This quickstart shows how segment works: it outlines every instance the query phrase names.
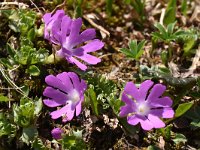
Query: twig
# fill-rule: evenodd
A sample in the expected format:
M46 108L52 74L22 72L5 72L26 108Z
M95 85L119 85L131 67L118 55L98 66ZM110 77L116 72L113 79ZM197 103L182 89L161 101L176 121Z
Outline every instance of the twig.
M21 8L25 7L23 8L28 8L29 6L23 3L15 2L0 2L0 5L3 5L1 6L6 5L17 5L19 7L23 7Z
M84 20L85 19L93 26L107 35L110 36L110 34L106 29L99 25L95 23L92 19L87 16L89 15L83 15Z
M163 9L161 11L160 21L159 21L162 26L163 24L164 17L165 15L165 11L167 10Z
M183 74L183 77L188 77L190 74L191 76L199 64L200 60L200 47L199 47L196 52L195 57L193 59L192 64L189 69L189 71Z
M24 96L26 96L27 98L27 96L15 83L6 75L2 66L1 64L0 66L0 72L1 72L3 76L12 87L16 89L16 91L23 95Z
M35 3L31 0L29 1L33 4L31 5L35 5L34 6L38 11L39 12L42 14L42 13Z
M56 6L52 12L50 13L54 14L56 10L61 8L66 4L66 0L64 0L64 2Z
M109 54L105 54L98 57L101 58L112 55L114 54L111 53L107 53Z

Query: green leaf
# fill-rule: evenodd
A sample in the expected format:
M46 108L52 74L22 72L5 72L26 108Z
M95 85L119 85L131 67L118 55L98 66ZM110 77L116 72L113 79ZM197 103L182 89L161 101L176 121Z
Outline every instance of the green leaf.
M31 127L25 128L23 128L22 135L20 138L22 141L28 145L33 142L35 138L38 134L37 128L32 126Z
M176 16L176 2L177 4L176 0L170 0L168 3L168 5L165 12L164 20L163 21L165 25L167 25L171 23L175 22Z
M113 0L106 0L106 12L110 17L112 14L112 8Z
M34 65L33 65L29 66L29 68L25 71L28 73L33 76L39 76L40 75L40 71L38 67Z
M144 21L146 17L145 16L145 0L133 0L129 2L128 0L126 3L130 3L131 5L137 13L138 14L140 18L139 17L140 20L138 21Z
M5 96L4 96L0 93L0 102L7 102L11 100L7 97Z
M63 139L63 143L62 144L63 148L69 148L75 145L76 143L76 137L74 136L65 136Z
M109 106L113 107L108 103L113 99L116 99L117 93L118 95L117 91L118 91L116 86L114 82L110 80L107 80L105 76L97 75L99 76L90 76L92 75L88 76L89 75L85 76L85 78L88 82L89 85L95 88L93 88L93 89L96 94L98 103L99 104L98 107L101 108L105 109L109 108ZM101 109L97 110L99 111L98 113L100 114L100 111L98 110L102 110Z
M34 100L35 107L34 114L35 115L39 115L41 111L43 106L42 99L43 98L39 98L37 96Z
M15 104L13 105L14 121L16 124L22 127L27 127L33 123L36 118L36 116L34 114L35 108L35 104L34 106L33 100L31 100L27 98L21 98L20 100L20 104L19 106Z
M82 139L83 138L79 138L78 136L78 138L75 136L71 136L65 135L62 141L62 149L73 150L84 150L88 149L86 147L86 145Z
M17 129L17 127L9 121L9 117L8 119L5 114L1 112L0 113L0 137L4 135L7 135L11 138L15 137Z
M187 14L187 10L188 8L187 4L187 0L182 0L181 7L181 11L184 16L188 15Z
M82 6L81 6L83 2L83 0L76 0L75 3L76 1L75 6L76 6L75 9L75 16L78 17L82 17Z
M156 130L160 133L161 133L165 140L166 139L168 142L171 138L171 132L172 134L171 130L172 126L169 125L164 128L160 128Z
M193 106L193 102L186 102L188 103L183 103L178 105L178 107L175 112L175 117L180 117L181 116L185 113Z
M27 36L27 38L31 41L33 41L34 40L36 35L35 30L36 29L32 28L28 31Z
M27 35L28 32L30 28L32 28L35 24L36 17L36 13L33 11L20 9L18 13L19 13L20 20L19 20L18 24L20 28L21 34L23 35Z
M162 51L161 54L161 59L163 63L163 64L167 64L168 60L168 52L166 51Z
M200 121L198 120L194 121L193 120L190 124L192 130L195 130L200 128Z
M165 40L166 38L167 40L168 36L167 32L164 26L159 23L156 23L155 26L160 32L160 36L161 34Z
M129 45L129 49L123 48L119 50L127 56L127 57L137 60L141 57L144 51L143 48L146 42L147 41L143 40L138 44L137 45L137 40L134 40L130 41Z
M10 63L9 59L5 58L0 58L0 63L9 68L10 69L14 68L12 67L14 66Z
M172 139L175 143L175 144L179 145L177 144L183 143L183 144L187 142L187 138L182 134L178 133L177 132L174 139Z
M142 55L144 51L145 50L140 50L137 54L135 58L136 60L140 60L139 59Z
M198 38L197 35L192 35L194 36L189 36L184 42L183 51L184 49L184 54L187 55L188 55L190 51L194 46L195 45Z
M133 55L135 56L137 53L138 46L137 45L137 40L133 40L129 43L129 47Z
M15 50L11 47L12 46L8 43L7 42L6 49L8 53L11 58L14 58L15 52Z
M34 150L48 150L47 146L46 148L45 146L40 138L36 138L33 143L32 146L33 149L34 147Z
M15 32L20 32L20 30L18 26L15 22L10 22L8 26L11 27L9 28Z
M29 93L30 92L29 87L24 85L21 89L25 95L26 96L28 97Z
M129 49L123 48L121 48L120 51L128 57L132 58L132 54Z
M169 35L173 34L174 28L176 24L176 22L168 24L167 29L168 36L171 36Z
M90 100L91 104L91 107L95 115L96 115L100 114L98 112L98 103L97 99L96 94L91 86L87 91L88 92L88 96Z
M142 40L138 45L137 47L138 51L141 51L143 49L146 42L145 40Z

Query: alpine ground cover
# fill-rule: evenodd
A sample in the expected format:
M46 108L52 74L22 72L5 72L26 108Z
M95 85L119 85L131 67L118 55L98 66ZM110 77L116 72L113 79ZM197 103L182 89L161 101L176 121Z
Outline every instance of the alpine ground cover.
M6 1L0 2L0 116L0 149L4 150L11 149L78 149L172 149L200 149L200 108L199 104L200 94L200 51L199 42L200 33L199 29L200 21L200 4L198 0L171 0L167 1L153 0L99 0L95 1L89 0L56 0L52 1L24 0L18 2Z

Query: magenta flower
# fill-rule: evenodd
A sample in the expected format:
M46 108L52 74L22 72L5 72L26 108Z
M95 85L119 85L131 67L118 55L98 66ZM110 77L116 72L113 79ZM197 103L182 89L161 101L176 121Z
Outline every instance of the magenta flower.
M56 54L62 58L64 58L70 63L77 65L80 69L85 70L87 69L87 67L84 63L80 62L80 60L93 65L98 63L102 60L94 56L89 54L90 52L94 52L101 49L104 45L105 44L98 39L95 39L96 33L94 29L87 29L84 31L80 33L80 31L82 24L82 19L80 18L72 20L71 18L66 15L64 15L64 11L63 10L59 10L53 15L50 13L45 14L43 18L45 23L45 30L44 37L53 43L61 46L61 48Z
M44 23L45 21L44 37L46 39L50 41L55 44L59 44L60 42L60 38L61 32L62 20L67 18L68 17L69 20L69 17L64 15L66 14L65 13L64 10L57 10L55 14L53 15L50 13L46 13L43 17Z
M56 139L61 139L62 137L62 133L64 133L62 129L60 128L54 128L51 132L53 138Z
M122 101L125 102L125 106L121 106L119 116L123 117L127 115L127 122L132 125L137 125L139 122L144 130L150 130L153 128L160 128L165 127L165 123L159 118L171 118L174 116L174 112L172 108L171 109L172 103L172 99L171 101L170 97L164 96L166 97L161 97L164 92L166 89L165 85L159 84L152 85L154 84L151 80L147 80L142 83L141 84L139 90L132 82L128 82L126 85L122 95Z
M94 64L92 65L99 63L101 60L98 58L87 53L96 51L100 49L104 46L103 42L97 39L94 39L96 34L94 29L88 29L79 34L80 32L81 27L82 23L82 19L80 18L79 18L72 21L70 32L68 33L69 30L66 30L66 32L62 32L62 37L61 44L62 48L56 53L61 57L65 57L69 62L77 65L80 69L85 70L87 69L87 66L79 61L80 60L87 62L89 64ZM87 42L86 46L82 44L85 42Z
M64 122L72 120L74 116L74 114L79 115L81 111L81 106L84 99L84 90L85 92L87 86L84 80L80 80L76 73L70 72L64 72L62 73L61 73L56 76L50 75L45 78L45 81L49 86L44 89L43 95L47 97L48 98L43 100L44 104L48 106L49 107L61 107L58 110L51 112L51 115L52 119L56 119L62 117L63 121Z

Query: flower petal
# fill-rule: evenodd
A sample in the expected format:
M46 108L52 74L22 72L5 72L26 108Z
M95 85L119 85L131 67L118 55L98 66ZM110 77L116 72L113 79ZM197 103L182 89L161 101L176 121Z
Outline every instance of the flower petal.
M66 105L68 106L67 110L68 109L66 114L65 115L67 116L63 117L63 120L61 121L66 122L72 120L74 116L75 110L76 109L72 109L72 105Z
M80 42L81 39L79 38L79 34L82 24L82 19L80 18L73 20L71 26L71 31L70 33L68 41L67 39L67 44L68 46L66 47L72 47L76 46L76 44Z
M53 14L52 19L53 20L60 19L61 16L62 18L65 14L64 10L57 10L55 14Z
M75 89L79 88L80 84L80 80L78 76L78 75L73 72L68 72L68 74L70 78L72 81L73 86Z
M81 108L84 97L83 98L76 106L76 116L77 116L81 113L82 107Z
M49 22L51 18L51 13L46 13L43 17L43 19L45 23L45 24L49 23Z
M153 114L152 115L164 118L173 118L174 116L174 110L171 108L157 108L159 109L154 109L150 110L149 114Z
M101 59L98 58L94 56L87 54L82 55L84 56L76 56L89 64L96 64L102 61L101 60Z
M57 119L61 117L67 113L68 111L69 106L67 105L58 110L51 112L50 114L52 118L53 119Z
M160 118L151 114L149 114L148 117L149 121L152 123L154 128L161 128L165 127L165 124L162 120L158 119Z
M152 123L144 116L138 115L134 115L132 116L131 116L127 118L127 122L132 125L135 125L139 123L140 121L141 127L145 130L150 130L154 127Z
M141 127L145 130L150 130L154 128L153 124L149 121L151 120L146 119L144 120L140 120Z
M120 117L124 117L128 115L129 113L133 113L134 112L133 107L132 107L129 105L125 105L124 107L123 105L120 109L119 117L120 115Z
M135 107L135 104L133 100L129 98L128 94L127 96L125 92L123 92L122 96L121 100L122 98L122 101L131 106L134 105Z
M66 94L65 94L58 90L51 87L46 87L43 93L43 95L47 97L52 99L56 99L58 101L66 102L66 96L67 98Z
M61 80L64 85L66 85L65 89L66 87L66 91L68 91L68 92L72 90L73 89L73 85L69 75L69 73L65 72L61 72L63 73L58 74L56 77Z
M65 15L62 19L61 26L61 31L62 41L66 40L66 36L68 36L70 32L72 21L72 19L68 16Z
M166 86L165 86L161 84L157 84L153 86L152 90L151 90L149 95L147 99L149 101L153 101L153 100L158 98L163 94L166 89Z
M74 115L75 109L74 110L70 109L73 107L69 104L65 106L58 110L51 112L51 115L52 119L58 119L58 118L63 116L63 122L69 121L73 119Z
M90 28L92 29L87 29L82 32L79 37L80 39L80 43L77 44L80 44L87 41L94 39L96 35L95 29L94 29Z
M60 106L66 104L59 101L53 99L49 100L51 99L44 99L43 102L46 106L51 107L55 107Z
M154 84L151 80L147 80L143 82L142 82L138 91L139 91L139 99L136 100L141 100L139 101L144 100L145 100L147 96L147 94L149 90L152 86Z
M136 125L140 122L142 121L140 120L146 120L146 118L142 116L135 114L137 115L128 116L127 118L127 122L132 125Z
M151 107L151 108L164 107L171 107L173 102L170 97L161 97L163 98L159 98L151 99L151 101L149 103Z
M82 47L86 53L91 52L93 52L101 49L104 45L104 43L97 39L95 39L85 45L83 46Z
M80 62L76 59L72 57L70 57L66 59L68 60L72 63L76 64L81 70L85 71L87 68L87 66Z
M128 95L132 96L133 99L138 100L139 99L138 90L136 86L134 86L136 85L132 83L134 82L127 82L126 86L125 84L124 92L122 92L128 96L130 96Z
M68 91L67 85L64 85L61 80L56 77L52 75L48 75L45 79L45 81L48 85L59 89L65 92L69 92Z

